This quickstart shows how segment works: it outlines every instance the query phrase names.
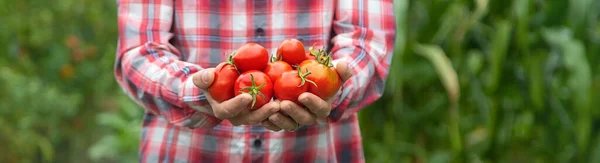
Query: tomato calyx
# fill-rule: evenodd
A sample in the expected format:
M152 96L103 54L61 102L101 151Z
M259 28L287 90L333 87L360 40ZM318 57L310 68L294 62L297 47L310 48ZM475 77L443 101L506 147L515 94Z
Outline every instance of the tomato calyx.
M307 79L307 76L311 74L311 72L307 69L309 68L304 69L307 71L304 73L301 72L301 68L298 68L297 72L299 77L300 77L301 81L301 83L296 87L301 87L307 82L308 82L312 84L316 87L317 87L316 83L309 79Z
M252 86L249 86L241 89L240 92L247 93L251 95L252 97L252 101L251 108L255 108L254 107L257 98L256 95L262 96L261 97L266 100L267 99L260 91L265 85L265 83L263 83L259 86L256 86L255 79L254 81L254 76L251 74L250 73ZM246 90L249 92L244 92L242 91Z
M314 50L313 46L312 48L311 46L309 49L310 55L311 53L314 57L315 56L317 62L330 68L333 67L332 59L331 54L332 53L327 53L322 49Z
M233 60L234 56L236 52L235 51L233 52L229 55L227 60L224 65L230 65L235 69L238 74L240 74L240 73L238 69L234 63Z
M272 54L272 56L270 58L270 62L282 61L282 57L279 55Z

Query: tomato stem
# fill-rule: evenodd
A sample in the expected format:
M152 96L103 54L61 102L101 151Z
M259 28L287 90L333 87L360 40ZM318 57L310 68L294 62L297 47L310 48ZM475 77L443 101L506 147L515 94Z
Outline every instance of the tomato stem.
M307 79L307 76L311 74L311 73L306 67L306 73L301 73L301 68L298 68L298 75L301 79L301 81L300 85L297 86L300 87L304 85L306 81L307 82L308 82L312 84L316 87L317 87L316 83L315 83L311 80Z
M277 56L274 52L271 56L270 61L272 62L281 61L282 59L278 53Z
M234 60L234 56L236 52L235 51L231 53L228 57L228 59L225 65L229 64L230 66L231 64L239 75L240 73L237 67L234 63L233 58Z
M309 48L310 53L314 55L316 59L317 62L328 67L333 67L333 64L331 62L332 58L331 57L332 54L331 53L327 53L322 49L317 50L316 53L313 49L312 51L312 46L310 50Z
M265 85L265 83L263 83L259 86L256 86L256 85L253 74L250 74L251 78L251 83L252 85L241 89L240 91L244 93L247 93L251 95L252 97L252 101L251 108L253 108L256 102L257 97L255 96L258 95L262 97L262 98L266 100L266 97L260 91ZM249 92L244 92L241 90L246 90Z

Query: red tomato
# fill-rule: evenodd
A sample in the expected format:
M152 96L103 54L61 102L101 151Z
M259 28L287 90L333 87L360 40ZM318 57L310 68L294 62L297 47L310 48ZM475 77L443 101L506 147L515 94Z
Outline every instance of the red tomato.
M233 65L232 59L232 55L230 55L229 60L218 65L214 73L214 78L213 83L209 86L208 91L211 97L218 102L222 102L230 99L234 97L234 93L233 88L236 81L239 75L236 69Z
M291 66L287 63L283 61L276 61L274 62L270 62L267 66L263 71L263 72L267 74L272 81L276 81L282 74L283 73L290 70L293 70Z
M274 94L277 99L282 100L288 100L296 103L297 104L301 105L299 101L298 102L298 97L303 93L308 91L310 85L317 85L310 80L308 80L305 78L311 74L307 69L305 73L301 73L301 68L296 71L292 70L287 71L282 74L281 78L277 79L274 84Z
M311 75L307 76L307 79L313 81L317 85L309 85L309 92L310 92L326 100L330 98L337 93L341 86L342 79L341 78L331 63L331 58L329 55L325 55L323 51L320 51L317 56L316 55L317 60L307 60L302 62L299 67L303 69L308 69L311 73Z
M322 51L318 50L314 50L314 47L312 46L306 51L305 56L305 60L316 60L316 55L320 52Z
M253 96L252 102L249 106L251 110L257 109L268 103L271 99L273 95L273 86L272 82L268 76L264 72L254 70L250 70L241 74L237 79L234 86L234 91L236 96L242 93L247 93Z
M258 44L254 43L247 43L238 49L233 59L233 61L239 72L243 73L247 71L254 70L262 71L267 65L269 61L269 57L268 52L264 47Z
M305 56L306 60L316 60L315 56L311 54L309 54L311 53L307 51Z
M278 57L281 57L283 61L287 62L291 65L296 65L300 63L305 60L306 60L304 46L299 40L291 38L288 38L283 41L279 46L276 53Z

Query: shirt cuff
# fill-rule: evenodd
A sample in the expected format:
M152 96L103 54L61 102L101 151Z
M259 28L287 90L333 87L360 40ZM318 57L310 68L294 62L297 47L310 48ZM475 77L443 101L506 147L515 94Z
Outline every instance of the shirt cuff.
M202 91L202 90L195 86L193 82L193 77L188 77L182 84L180 88L182 92L183 97L183 101L188 108L190 108L189 126L192 128L212 128L220 123L222 120L215 117L212 108L206 99L206 97Z

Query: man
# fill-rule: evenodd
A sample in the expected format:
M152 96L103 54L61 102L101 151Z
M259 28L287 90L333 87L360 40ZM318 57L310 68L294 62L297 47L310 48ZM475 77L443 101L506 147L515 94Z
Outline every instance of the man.
M356 113L379 98L382 94L392 55L395 30L392 0L342 0L334 1L312 0L153 0L118 0L119 47L116 58L115 73L117 80L127 94L146 110L140 147L140 162L364 162L360 133ZM215 102L205 90L213 81L213 67L226 59L224 55L232 52L245 43L252 42L260 44L273 53L284 38L295 38L301 40L305 46L316 45L331 52L338 72L344 80L342 88L332 99L322 99L310 93L304 93L298 98L307 108L301 107L291 102L274 100L257 110L249 111L247 107L252 98L248 94L243 94L221 103Z

